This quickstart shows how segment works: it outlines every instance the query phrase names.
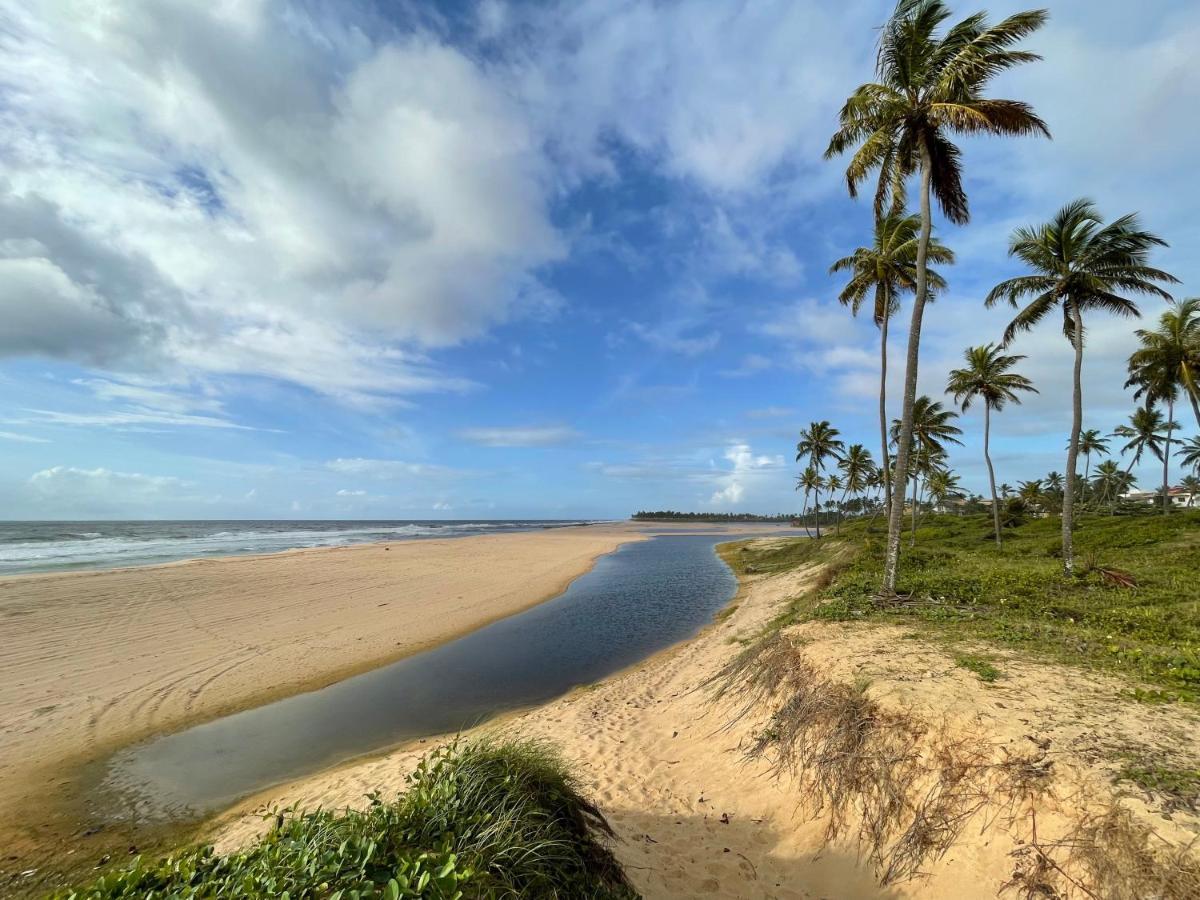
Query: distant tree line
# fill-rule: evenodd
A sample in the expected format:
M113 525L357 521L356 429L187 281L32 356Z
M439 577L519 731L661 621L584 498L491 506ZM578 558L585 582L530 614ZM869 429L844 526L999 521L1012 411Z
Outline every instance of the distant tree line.
M672 520L695 521L744 522L783 522L790 521L795 514L783 513L772 515L760 515L748 513L694 512L685 512L670 510L639 511L632 516L633 520Z

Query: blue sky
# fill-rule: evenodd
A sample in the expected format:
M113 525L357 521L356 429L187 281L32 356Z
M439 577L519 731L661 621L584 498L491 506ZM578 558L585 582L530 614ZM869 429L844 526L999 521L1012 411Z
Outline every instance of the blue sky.
M876 450L877 333L837 306L828 263L868 240L870 208L845 196L841 165L820 160L842 99L870 75L874 33L890 3L769 2L353 3L170 0L92 3L0 1L0 515L10 518L273 517L437 518L623 516L639 508L793 511L794 445L802 424L823 417ZM1007 316L980 303L992 283L1017 271L1004 254L1008 232L1086 194L1110 217L1134 210L1172 245L1155 260L1183 280L1178 296L1199 293L1196 149L1200 144L1200 81L1191 55L1200 38L1200 7L1188 2L1069 2L1051 4L1051 24L1031 42L1047 59L1003 78L994 92L1030 101L1050 124L1055 140L964 143L973 221L938 229L960 258L926 323L921 389L936 394L966 345L997 339ZM1013 483L1064 467L1071 351L1050 324L1016 344L1042 393L995 420L998 478ZM1090 330L1085 372L1086 426L1111 430L1133 407L1121 384L1134 324L1097 319ZM984 490L975 412L965 418L966 446L951 458L969 488ZM904 328L894 329L892 355L900 359ZM1024 5L991 3L996 18Z

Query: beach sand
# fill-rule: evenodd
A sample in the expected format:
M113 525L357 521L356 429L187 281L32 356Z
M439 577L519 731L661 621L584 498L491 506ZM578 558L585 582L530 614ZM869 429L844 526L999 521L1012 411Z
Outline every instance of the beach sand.
M604 554L644 535L630 525L599 525L510 534L316 549L111 570L0 578L0 643L4 668L0 686L0 822L37 826L39 822L15 810L38 810L80 764L132 741L344 678L450 639L555 596Z
M618 835L614 850L644 898L795 898L966 900L995 897L1012 874L1027 835L1026 809L1017 803L998 816L978 815L968 822L948 852L922 866L926 876L881 887L872 865L852 839L823 841L829 818L807 801L812 796L802 780L747 758L745 750L768 721L769 709L744 710L739 700L716 698L707 682L820 574L812 569L749 577L728 612L698 636L587 689L483 727L482 731L544 740L559 749L586 792L596 800ZM917 733L979 737L998 755L1035 753L1043 745L1053 778L1050 792L1037 808L1042 836L1063 834L1089 797L1111 798L1115 748L1191 746L1200 738L1200 724L1189 711L1120 701L1121 682L1004 657L1005 680L985 686L944 648L903 638L903 629L818 622L787 629L822 678L869 685L866 693L888 711L926 723ZM371 790L395 796L419 758L440 742L433 738L264 792L218 819L209 830L220 851L252 841L266 826L258 811L270 803L360 807ZM1123 801L1139 820L1179 846L1200 835L1200 816L1176 811L1168 816L1152 801L1131 797Z

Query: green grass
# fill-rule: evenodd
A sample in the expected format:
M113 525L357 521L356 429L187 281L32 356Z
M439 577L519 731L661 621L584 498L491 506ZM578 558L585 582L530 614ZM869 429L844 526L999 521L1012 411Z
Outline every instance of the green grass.
M92 884L51 895L62 900L271 897L346 900L373 898L615 898L636 897L618 864L596 835L611 832L596 808L582 798L557 757L541 744L476 742L437 750L425 758L409 780L407 791L396 802L384 803L377 795L364 811L323 811L280 815L270 833L249 849L220 858L208 847L192 848L155 862L135 858L127 867L100 875Z
M1171 801L1172 805L1194 809L1200 799L1200 770L1192 769L1178 769L1160 765L1151 765L1131 763L1125 767L1116 775L1115 780L1130 782L1148 791L1164 795Z
M824 559L834 563L829 583L797 600L779 624L815 619L889 621L926 636L991 644L1130 678L1132 696L1152 700L1200 701L1200 511L1175 511L1171 515L1087 516L1079 523L1075 539L1079 573L1069 579L1061 573L1061 522L1055 517L1030 521L1006 531L1004 547L995 548L986 516L932 516L918 530L916 547L910 549L906 532L897 589L912 596L910 603L880 608L872 600L881 578L884 536L882 520L871 530L862 521L843 526L841 539L801 540L762 551L751 545L732 553L737 571L773 572ZM1120 587L1102 573L1106 569L1124 570L1137 579L1134 587Z
M990 661L985 657L974 654L958 654L954 660L957 666L968 670L976 674L981 681L992 683L1003 677L1003 673Z

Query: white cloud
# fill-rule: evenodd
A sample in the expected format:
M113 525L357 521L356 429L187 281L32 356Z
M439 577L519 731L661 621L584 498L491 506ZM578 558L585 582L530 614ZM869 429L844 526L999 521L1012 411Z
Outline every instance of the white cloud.
M753 482L761 480L761 474L782 468L785 464L782 456L755 455L750 445L742 442L734 442L725 450L724 459L732 463L732 470L720 476L720 487L711 495L710 502L719 506L732 505L742 502Z
M336 493L337 496L342 497L363 497L367 496L367 492L364 490L357 490L339 489Z
M0 431L0 439L24 443L51 443L46 439L30 435L5 431Z
M327 468L340 474L362 476L383 480L392 480L410 478L454 478L469 475L466 471L433 464L408 462L400 460L364 458L338 458L325 463Z
M30 477L27 483L41 509L54 515L66 510L68 515L94 514L107 515L151 510L160 515L165 503L204 502L205 498L197 495L191 482L176 477L116 471L101 467L90 469L66 466L55 466L37 472Z
M201 2L135 2L108 8L50 3L6 10L0 80L12 86L0 117L0 140L8 181L0 184L0 275L7 287L0 304L6 323L0 354L34 354L116 369L151 366L282 378L345 399L466 386L429 365L415 348L458 343L514 316L544 310L557 299L537 282L536 269L563 256L565 247L547 214L549 177L539 138L508 90L464 54L422 34L372 47L355 23L277 5L245 5L236 17Z
M459 436L470 442L492 447L544 447L557 446L571 442L580 437L580 433L566 425L539 427L482 427L465 429L458 432Z
M797 415L799 411L794 407L771 406L763 408L747 410L745 414L748 418L759 419L784 418L791 417Z

